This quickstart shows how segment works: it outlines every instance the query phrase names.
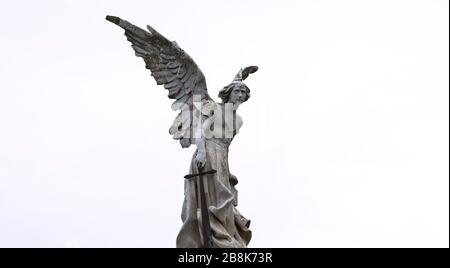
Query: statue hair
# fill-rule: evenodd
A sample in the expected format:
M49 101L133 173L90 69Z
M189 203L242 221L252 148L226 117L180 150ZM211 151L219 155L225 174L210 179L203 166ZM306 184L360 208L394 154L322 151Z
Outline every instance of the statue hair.
M219 95L217 96L222 99L222 103L227 103L229 100L230 95L235 86L242 86L245 88L246 92L246 97L244 101L247 101L250 97L250 90L244 83L240 82L233 82L226 86L221 90L219 91Z

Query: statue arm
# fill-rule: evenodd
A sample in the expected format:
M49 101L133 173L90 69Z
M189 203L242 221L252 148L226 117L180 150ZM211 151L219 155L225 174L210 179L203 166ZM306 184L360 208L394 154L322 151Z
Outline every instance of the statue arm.
M206 162L206 149L205 142L204 138L197 138L195 144L196 142L197 150L196 155L194 160L198 168L200 169L204 167Z

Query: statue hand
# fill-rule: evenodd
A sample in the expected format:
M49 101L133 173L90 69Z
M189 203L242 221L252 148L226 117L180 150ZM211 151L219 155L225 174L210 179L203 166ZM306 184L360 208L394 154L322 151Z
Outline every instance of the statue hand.
M236 176L230 173L229 178L229 180L232 186L236 185L238 184L238 180Z
M204 152L197 152L196 156L194 160L194 162L197 166L200 170L201 169L205 166L206 160L206 153Z

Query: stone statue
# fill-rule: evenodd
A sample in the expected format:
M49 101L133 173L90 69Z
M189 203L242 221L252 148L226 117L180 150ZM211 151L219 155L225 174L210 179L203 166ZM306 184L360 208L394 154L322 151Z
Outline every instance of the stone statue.
M251 239L250 221L243 217L237 209L237 192L235 187L238 182L237 178L230 173L228 163L228 147L242 125L242 119L236 112L238 106L250 98L250 90L243 82L250 74L257 71L257 66L251 66L241 69L231 83L218 92L223 103L218 103L212 100L208 94L204 75L189 55L180 48L175 42L171 42L151 27L146 31L126 21L114 16L107 16L106 19L124 29L126 37L131 43L136 55L143 58L147 69L151 69L151 74L159 85L163 84L169 92L168 97L175 100L171 109L180 111L169 130L174 139L178 140L184 149L195 143L197 148L192 158L189 174L185 176L185 195L181 216L183 224L176 240L176 247L246 247Z

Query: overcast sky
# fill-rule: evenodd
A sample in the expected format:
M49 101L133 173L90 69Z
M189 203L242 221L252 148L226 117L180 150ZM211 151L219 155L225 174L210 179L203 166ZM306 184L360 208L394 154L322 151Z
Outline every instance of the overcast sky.
M157 86L141 59L135 56L121 29L105 20L105 15L115 15L142 27L149 24L189 53L205 74L210 94L217 100L217 92L232 80L239 68L257 64L261 69L246 80L251 92L251 99L238 109L245 123L230 147L230 170L239 178L239 211L252 221L253 238L249 247L449 247L449 4L447 0L343 1L94 1L90 0L44 1L1 0L0 20L0 247L173 247L181 224L180 214L183 197L183 177L187 172L194 148L184 149L167 133L175 115L164 87Z

